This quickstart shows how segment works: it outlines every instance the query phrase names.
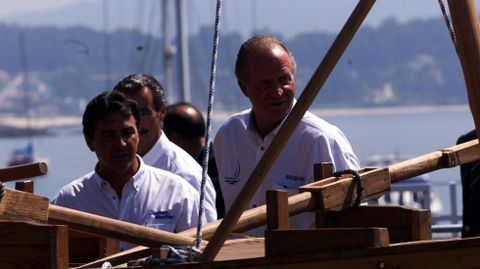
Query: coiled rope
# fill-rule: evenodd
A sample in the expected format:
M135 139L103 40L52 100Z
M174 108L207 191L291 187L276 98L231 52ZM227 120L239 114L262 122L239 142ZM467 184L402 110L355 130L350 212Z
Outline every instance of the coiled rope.
M221 16L222 4L223 0L217 0L216 9L215 22L215 26L213 42L212 56L211 69L211 73L209 91L209 99L208 103L206 131L205 153L203 157L201 190L200 195L200 207L198 219L196 242L196 248L199 248L202 240L202 232L203 222L204 208L205 186L207 176L208 168L208 163L210 151L211 138L212 120L212 111L214 100L215 85L217 60L219 40L220 28L220 20Z

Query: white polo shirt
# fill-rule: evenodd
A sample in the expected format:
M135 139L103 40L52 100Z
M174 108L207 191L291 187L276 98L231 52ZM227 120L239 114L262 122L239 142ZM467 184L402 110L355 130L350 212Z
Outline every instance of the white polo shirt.
M197 192L199 197L202 177L202 167L198 164L194 158L181 148L169 140L163 132L157 143L142 157L146 164L171 172L186 180ZM217 215L215 203L216 193L211 179L207 175L206 184L206 190L204 204L204 210L207 223L217 219Z
M360 167L359 162L344 134L336 127L308 112L307 112L299 124L250 202L248 206L252 208L266 203L266 191L279 189L288 191L289 195L298 193L298 187L313 182L314 178L313 164L323 162L333 162L334 171L348 169L356 169ZM226 212L228 211L255 167L281 127L279 126L262 139L258 134L249 109L232 116L221 126L216 135L214 142L214 148L221 189L224 196ZM307 228L313 224L313 218L307 214L303 214L290 219L291 228ZM263 230L257 230L252 234L263 235Z
M139 156L136 157L140 160L140 166L137 172L123 187L121 199L117 196L116 191L110 186L109 182L101 178L99 174L94 171L78 179L63 187L51 202L53 204L132 223L148 226L170 232L180 232L196 226L198 221L198 194L193 188L178 176L166 171L145 165Z

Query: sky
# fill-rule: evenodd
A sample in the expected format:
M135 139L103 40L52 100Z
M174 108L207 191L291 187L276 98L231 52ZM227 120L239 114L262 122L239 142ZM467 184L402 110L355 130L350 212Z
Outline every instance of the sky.
M227 32L239 31L246 36L254 30L267 30L282 34L286 37L291 37L300 32L319 31L338 32L357 3L355 0L223 0L222 28ZM110 20L108 26L110 30L120 27L133 27L136 21L141 21L139 17L146 18L148 14L136 11L138 5L142 5L148 10L155 14L159 1L145 0L20 0L14 1L0 0L0 22L13 23L24 25L54 25L62 27L74 25L82 25L100 30L103 28L102 11L103 2L108 4ZM403 23L413 20L427 19L441 16L438 0L384 0L376 2L365 22L369 26L377 26L387 18L395 18L398 22ZM195 33L201 25L213 24L216 4L216 0L185 0L187 5L189 31Z

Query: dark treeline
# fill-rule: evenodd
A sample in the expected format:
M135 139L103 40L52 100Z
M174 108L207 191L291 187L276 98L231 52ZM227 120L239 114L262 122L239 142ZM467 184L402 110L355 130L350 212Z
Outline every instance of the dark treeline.
M17 76L27 70L29 78L29 94L33 106L49 113L78 114L82 112L84 103L101 91L110 89L121 77L133 72L152 72L165 86L163 51L163 40L131 30L114 31L108 35L82 27L62 28L46 27L28 28L11 25L0 25L0 108L0 112L6 111L19 113L20 109L14 100L22 94L8 94ZM460 66L447 30L442 19L436 19L413 21L406 24L400 24L393 20L387 20L378 28L365 27L361 28L326 83L314 105L326 107L411 105L428 104L453 104L466 103L466 93ZM237 49L246 38L236 33L221 33L216 84L216 108L238 110L248 106L237 87L233 71ZM292 50L298 62L297 80L298 94L303 89L333 41L336 35L328 33L308 32L288 38L272 33L285 41ZM197 34L190 37L190 60L192 99L201 109L206 109L210 72L213 29L205 26ZM171 101L177 101L178 83L174 83L174 89L166 89ZM20 35L23 35L25 51L21 50ZM27 65L22 67L21 54L24 53ZM178 75L176 63L172 72ZM22 85L17 82L16 89L22 89ZM105 74L107 69L111 71L110 75ZM108 57L104 56L109 51Z

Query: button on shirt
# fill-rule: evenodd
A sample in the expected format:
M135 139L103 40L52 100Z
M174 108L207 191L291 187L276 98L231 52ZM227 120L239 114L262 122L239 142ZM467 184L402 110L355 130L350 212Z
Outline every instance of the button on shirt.
M57 205L136 224L149 226L170 232L176 232L183 231L196 226L198 219L198 194L193 188L178 176L166 171L145 165L139 156L136 157L140 160L140 166L137 172L123 187L121 200L117 195L115 191L106 180L94 171L76 180L62 188L51 203Z
M171 172L186 180L198 193L200 195L201 182L202 178L202 167L198 164L194 158L181 148L169 140L163 132L162 134L157 142L142 158L146 164ZM204 205L206 221L209 222L213 221L217 219L217 214L215 205L216 193L211 179L207 176L205 187L205 196Z
M289 195L298 193L298 187L314 181L313 164L323 162L332 162L335 171L359 168L359 162L352 149L350 144L342 132L335 126L307 112L299 124L248 205L251 208L265 204L266 191L280 189L288 191ZM230 117L221 127L217 133L214 142L220 184L224 197L226 210L228 211L250 175L279 130L279 126L263 138L260 137L251 118L251 110L249 109ZM303 214L290 219L290 223L293 228L307 228L314 224L313 217ZM258 230L252 234L263 235L263 231L258 234Z

